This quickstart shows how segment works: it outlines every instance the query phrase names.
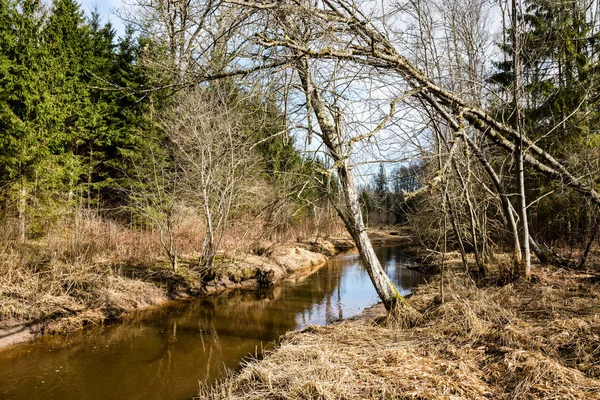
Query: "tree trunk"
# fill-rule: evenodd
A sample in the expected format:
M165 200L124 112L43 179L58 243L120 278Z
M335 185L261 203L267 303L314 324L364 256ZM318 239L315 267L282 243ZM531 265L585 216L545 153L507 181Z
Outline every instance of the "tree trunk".
M342 189L342 197L344 208L339 210L340 216L344 222L348 231L355 242L362 260L373 284L378 294L388 311L394 310L400 301L404 300L385 272L378 259L373 248L364 225L357 192L354 184L352 171L345 159L337 169L338 175Z
M531 260L529 234L528 220L526 200L524 170L523 161L522 148L519 144L516 156L517 160L518 184L518 206L521 222L522 234L521 232L522 248L522 265L520 273L525 279L529 279L531 275Z
M354 184L352 172L344 152L344 145L341 140L341 128L332 116L321 97L320 93L314 86L307 58L301 58L295 62L295 67L300 77L305 95L316 116L320 129L320 136L335 164L341 186L343 207L337 209L339 215L358 248L361 259L378 294L388 311L393 311L404 299L386 274L377 257L366 231L362 217L358 194Z
M203 207L205 216L206 226L206 231L205 238L202 250L201 259L201 264L208 267L212 267L215 256L214 228L212 222L212 216L211 211L208 204L208 196L206 192L206 187L203 190Z
M518 202L517 207L521 221L522 259L522 264L520 273L525 279L529 279L531 274L531 259L529 243L529 234L527 210L525 184L523 146L523 131L521 110L522 92L523 87L520 54L520 43L517 28L518 21L517 16L517 0L512 0L512 30L513 64L513 93L515 129L520 134L516 144L515 159L517 168Z
M18 210L19 230L19 234L21 243L26 243L26 205L27 201L26 196L27 196L27 192L25 187L24 178L21 178L20 185L19 195Z
M587 260L590 251L593 243L596 237L600 227L600 219L597 219L592 230L591 234L581 259L577 266L577 269L583 269Z

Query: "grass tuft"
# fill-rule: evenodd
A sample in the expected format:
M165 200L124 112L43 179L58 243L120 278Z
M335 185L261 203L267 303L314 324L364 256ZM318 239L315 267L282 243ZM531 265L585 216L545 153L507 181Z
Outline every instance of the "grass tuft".
M536 283L518 282L502 286L491 285L479 286L457 269L446 273L445 280L446 301L440 305L438 278L418 288L408 301L416 310L411 316L384 317L383 311L376 319L360 318L325 327L312 327L285 335L280 346L260 360L250 361L239 373L230 375L212 387L203 387L199 396L204 399L455 399L600 399L600 383L598 379L600 360L600 308L598 284L588 273L536 266Z

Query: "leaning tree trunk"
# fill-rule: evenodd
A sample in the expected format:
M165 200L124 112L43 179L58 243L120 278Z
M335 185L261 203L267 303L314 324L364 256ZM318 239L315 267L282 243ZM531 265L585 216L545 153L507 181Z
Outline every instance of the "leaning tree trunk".
M334 115L322 98L320 90L316 88L311 74L308 56L292 49L294 57L293 66L298 73L301 83L301 87L306 97L307 112L310 117L313 111L320 129L319 135L327 149L334 163L342 189L342 207L336 207L338 214L342 219L346 228L352 237L359 251L361 259L378 294L388 311L394 311L400 303L404 303L404 299L386 274L378 259L368 236L363 222L358 195L353 180L353 175L349 163L348 157L351 152L351 142L347 143L343 141L339 115ZM304 36L297 22L289 13L279 12L278 17L286 35L302 44Z
M308 60L304 57L295 62L295 67L300 77L303 89L307 99L307 103L315 113L320 129L320 136L335 164L342 191L342 207L336 207L338 212L357 247L362 261L377 292L388 311L395 310L398 304L404 302L404 298L400 294L385 272L376 255L364 225L357 191L354 184L352 171L344 151L344 144L341 138L341 129L339 121L335 121L322 99L319 91L315 89L310 72Z
M362 260L373 284L379 296L384 303L388 311L395 309L399 302L404 300L385 272L376 255L363 222L359 201L358 193L354 184L352 171L349 165L348 160L344 160L337 169L338 175L342 189L342 200L343 206L338 211L348 231L355 242Z

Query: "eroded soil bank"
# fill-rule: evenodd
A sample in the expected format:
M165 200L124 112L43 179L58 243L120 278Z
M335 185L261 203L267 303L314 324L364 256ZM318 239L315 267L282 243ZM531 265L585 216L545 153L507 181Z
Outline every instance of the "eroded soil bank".
M354 247L348 238L303 239L296 243L281 244L261 243L249 254L221 255L213 268L198 267L195 260L183 260L177 273L173 272L166 263L152 266L142 265L117 266L111 265L91 265L79 268L64 266L39 274L40 281L28 281L19 286L0 288L0 307L2 314L11 316L0 321L0 348L32 339L37 336L49 333L63 333L79 329L89 324L100 324L107 320L117 319L133 311L159 304L169 299L216 294L230 289L260 287L276 285L283 279L302 276L322 266L329 257Z
M311 274L287 279L272 287L252 290L240 289L228 291L216 296L204 296L172 301L132 313L119 322L92 329L85 329L66 335L47 335L32 342L0 350L0 398L18 400L42 399L49 400L100 400L116 398L153 400L190 399L198 395L198 381L212 383L228 374L227 369L237 370L249 354L261 354L262 350L272 348L282 334L311 325L323 325L357 315L365 308L377 303L377 294L366 271L360 264L357 252L351 251L333 257ZM423 275L405 267L412 262L398 246L384 246L374 249L384 269L401 292L406 294L423 281Z
M446 273L444 303L440 301L440 277L434 277L430 283L417 288L408 301L420 314L417 324L409 328L398 327L394 321L387 319L381 306L371 309L362 317L323 327L312 326L286 335L280 346L260 361L251 362L239 373L202 392L200 397L214 399L475 399L600 399L600 310L599 291L600 274L536 265L532 282L519 282L501 285L495 279L477 283L457 268Z

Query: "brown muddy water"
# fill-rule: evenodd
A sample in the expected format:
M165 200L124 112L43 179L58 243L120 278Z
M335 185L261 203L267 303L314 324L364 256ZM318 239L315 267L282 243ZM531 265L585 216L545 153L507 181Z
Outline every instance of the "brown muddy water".
M360 264L356 254L333 257L323 268L302 279L291 280L269 290L235 291L223 295L173 302L139 312L120 323L83 330L67 336L47 336L34 341L0 350L0 399L88 400L103 399L190 399L198 393L199 381L211 383L229 369L236 369L246 356L260 356L262 349L271 347L284 332L315 324L325 324L360 313L364 309L379 301L367 274ZM403 294L408 294L411 288L423 281L423 275L404 267L410 263L399 248L385 247L376 250L388 273Z

